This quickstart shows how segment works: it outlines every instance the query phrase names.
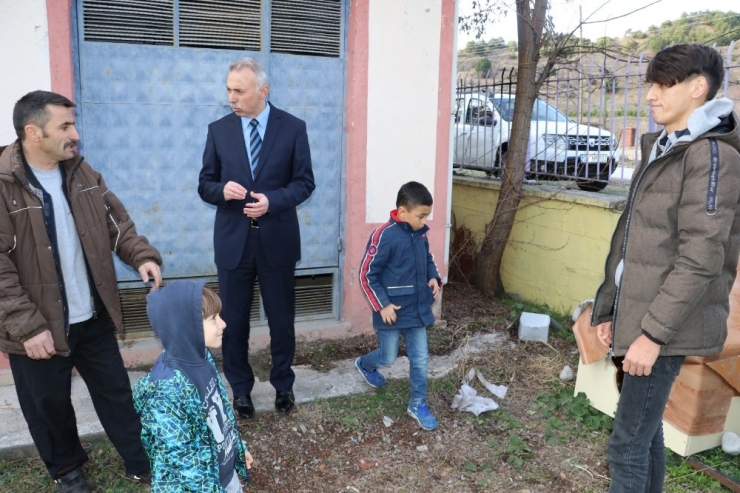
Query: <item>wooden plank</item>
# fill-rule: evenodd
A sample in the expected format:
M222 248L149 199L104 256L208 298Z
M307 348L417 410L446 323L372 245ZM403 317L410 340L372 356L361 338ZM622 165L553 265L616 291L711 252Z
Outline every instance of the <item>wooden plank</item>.
M664 419L672 424L681 431L689 435L704 435L721 432L725 426L725 422L732 398L735 394L734 389L719 375L706 365L684 364L672 388L664 414Z
M723 378L731 386L740 394L740 356L733 356L721 360L708 363L708 366Z
M581 361L586 365L600 360L604 358L608 352L608 347L604 346L598 338L596 327L591 326L591 322L592 305L589 304L581 313L572 327L580 355Z

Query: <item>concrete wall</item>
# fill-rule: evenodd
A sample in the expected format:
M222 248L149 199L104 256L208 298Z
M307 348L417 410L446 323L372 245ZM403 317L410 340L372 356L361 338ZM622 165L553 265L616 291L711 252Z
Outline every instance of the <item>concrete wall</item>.
M7 145L17 138L12 123L12 113L15 102L26 93L35 89L50 90L51 86L48 26L47 19L46 0L5 1L0 2L0 18L2 22L0 30L0 64L5 72L0 80L0 145Z
M568 313L581 301L593 297L604 276L604 264L613 232L624 205L625 197L598 193L590 193L573 190L560 191L555 187L525 185L525 191L503 259L502 274L505 290L526 300L545 304L559 312ZM500 186L500 182L464 177L455 177L453 182L452 209L456 229L465 226L473 232L479 247L485 226L493 216Z
M425 184L433 194L435 202L428 237L441 274L446 277L445 251L450 179L450 138L455 38L457 27L456 6L454 0L430 0L423 2L415 0L364 0L351 2L348 30L347 100L346 121L347 129L345 245L343 317L354 330L369 330L371 326L371 309L358 284L358 269L370 232L388 219L390 210L394 209L397 191L403 183L414 180Z
M346 183L343 239L344 243L341 327L335 330L328 326L332 321L315 322L306 330L313 336L333 337L348 332L365 332L371 330L371 309L357 282L357 270L370 232L387 219L400 185L410 180L420 181L430 189L435 199L434 213L430 221L429 241L441 274L446 278L447 269L445 256L449 226L451 177L450 166L450 139L457 14L455 0L349 0L349 16L347 24L346 143ZM73 66L71 22L72 0L9 0L0 2L0 16L4 20L0 35L0 61L14 72L0 81L0 146L15 139L11 121L12 106L20 96L34 89L52 90L73 99L75 83ZM141 362L159 351L146 349L139 340L131 343L127 361ZM7 359L0 353L0 370L7 367Z

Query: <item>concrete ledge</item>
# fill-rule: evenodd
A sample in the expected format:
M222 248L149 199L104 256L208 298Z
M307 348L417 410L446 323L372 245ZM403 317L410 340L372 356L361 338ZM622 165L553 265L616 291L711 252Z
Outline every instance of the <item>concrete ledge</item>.
M617 195L601 192L589 192L578 189L572 189L567 187L575 186L573 182L563 181L559 182L545 182L534 184L523 184L524 196L550 200L555 200L622 211L625 207L627 199L625 195ZM475 177L453 176L453 183L478 188L499 191L501 187L501 181Z

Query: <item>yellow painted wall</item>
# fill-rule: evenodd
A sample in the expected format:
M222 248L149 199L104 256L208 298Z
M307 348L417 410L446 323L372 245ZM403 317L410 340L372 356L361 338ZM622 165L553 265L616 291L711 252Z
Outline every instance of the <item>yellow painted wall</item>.
M602 193L589 193L576 190L563 190L556 186L524 185L524 195L517 213L511 237L503 257L502 276L507 294L520 296L525 300L545 304L559 312L568 313L584 299L592 298L603 279L604 264L612 234L627 197ZM485 226L493 216L500 186L500 182L468 177L455 177L453 181L452 206L455 227L466 226L473 232L479 246Z

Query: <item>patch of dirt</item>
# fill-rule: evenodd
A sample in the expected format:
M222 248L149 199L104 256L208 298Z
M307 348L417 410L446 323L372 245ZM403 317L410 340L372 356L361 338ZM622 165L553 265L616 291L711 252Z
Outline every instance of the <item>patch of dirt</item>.
M569 418L557 410L543 416L536 397L560 391L572 393L573 383L562 383L557 376L565 365L577 366L577 354L573 343L562 337L550 337L550 344L518 342L508 331L516 314L508 304L485 298L465 284L451 283L444 288L443 317L447 324L430 329L431 353L446 354L474 332L499 332L509 336L503 347L480 354L467 354L451 378L429 382L428 404L440 423L435 431L424 431L405 413L409 382L391 381L386 388L373 390L364 395L303 405L287 417L268 412L249 422L239 421L242 434L256 460L245 492L471 492L494 491L531 492L598 492L608 490L605 444L608 435L603 430L592 432L568 422ZM478 416L453 410L450 405L463 375L471 368L478 368L490 382L509 386L507 396L498 402L502 408ZM375 347L375 337L371 335L327 343L300 344L295 364L330 365L333 360L355 357ZM384 424L384 416L394 421L389 427ZM484 387L476 383L472 385L482 392Z

